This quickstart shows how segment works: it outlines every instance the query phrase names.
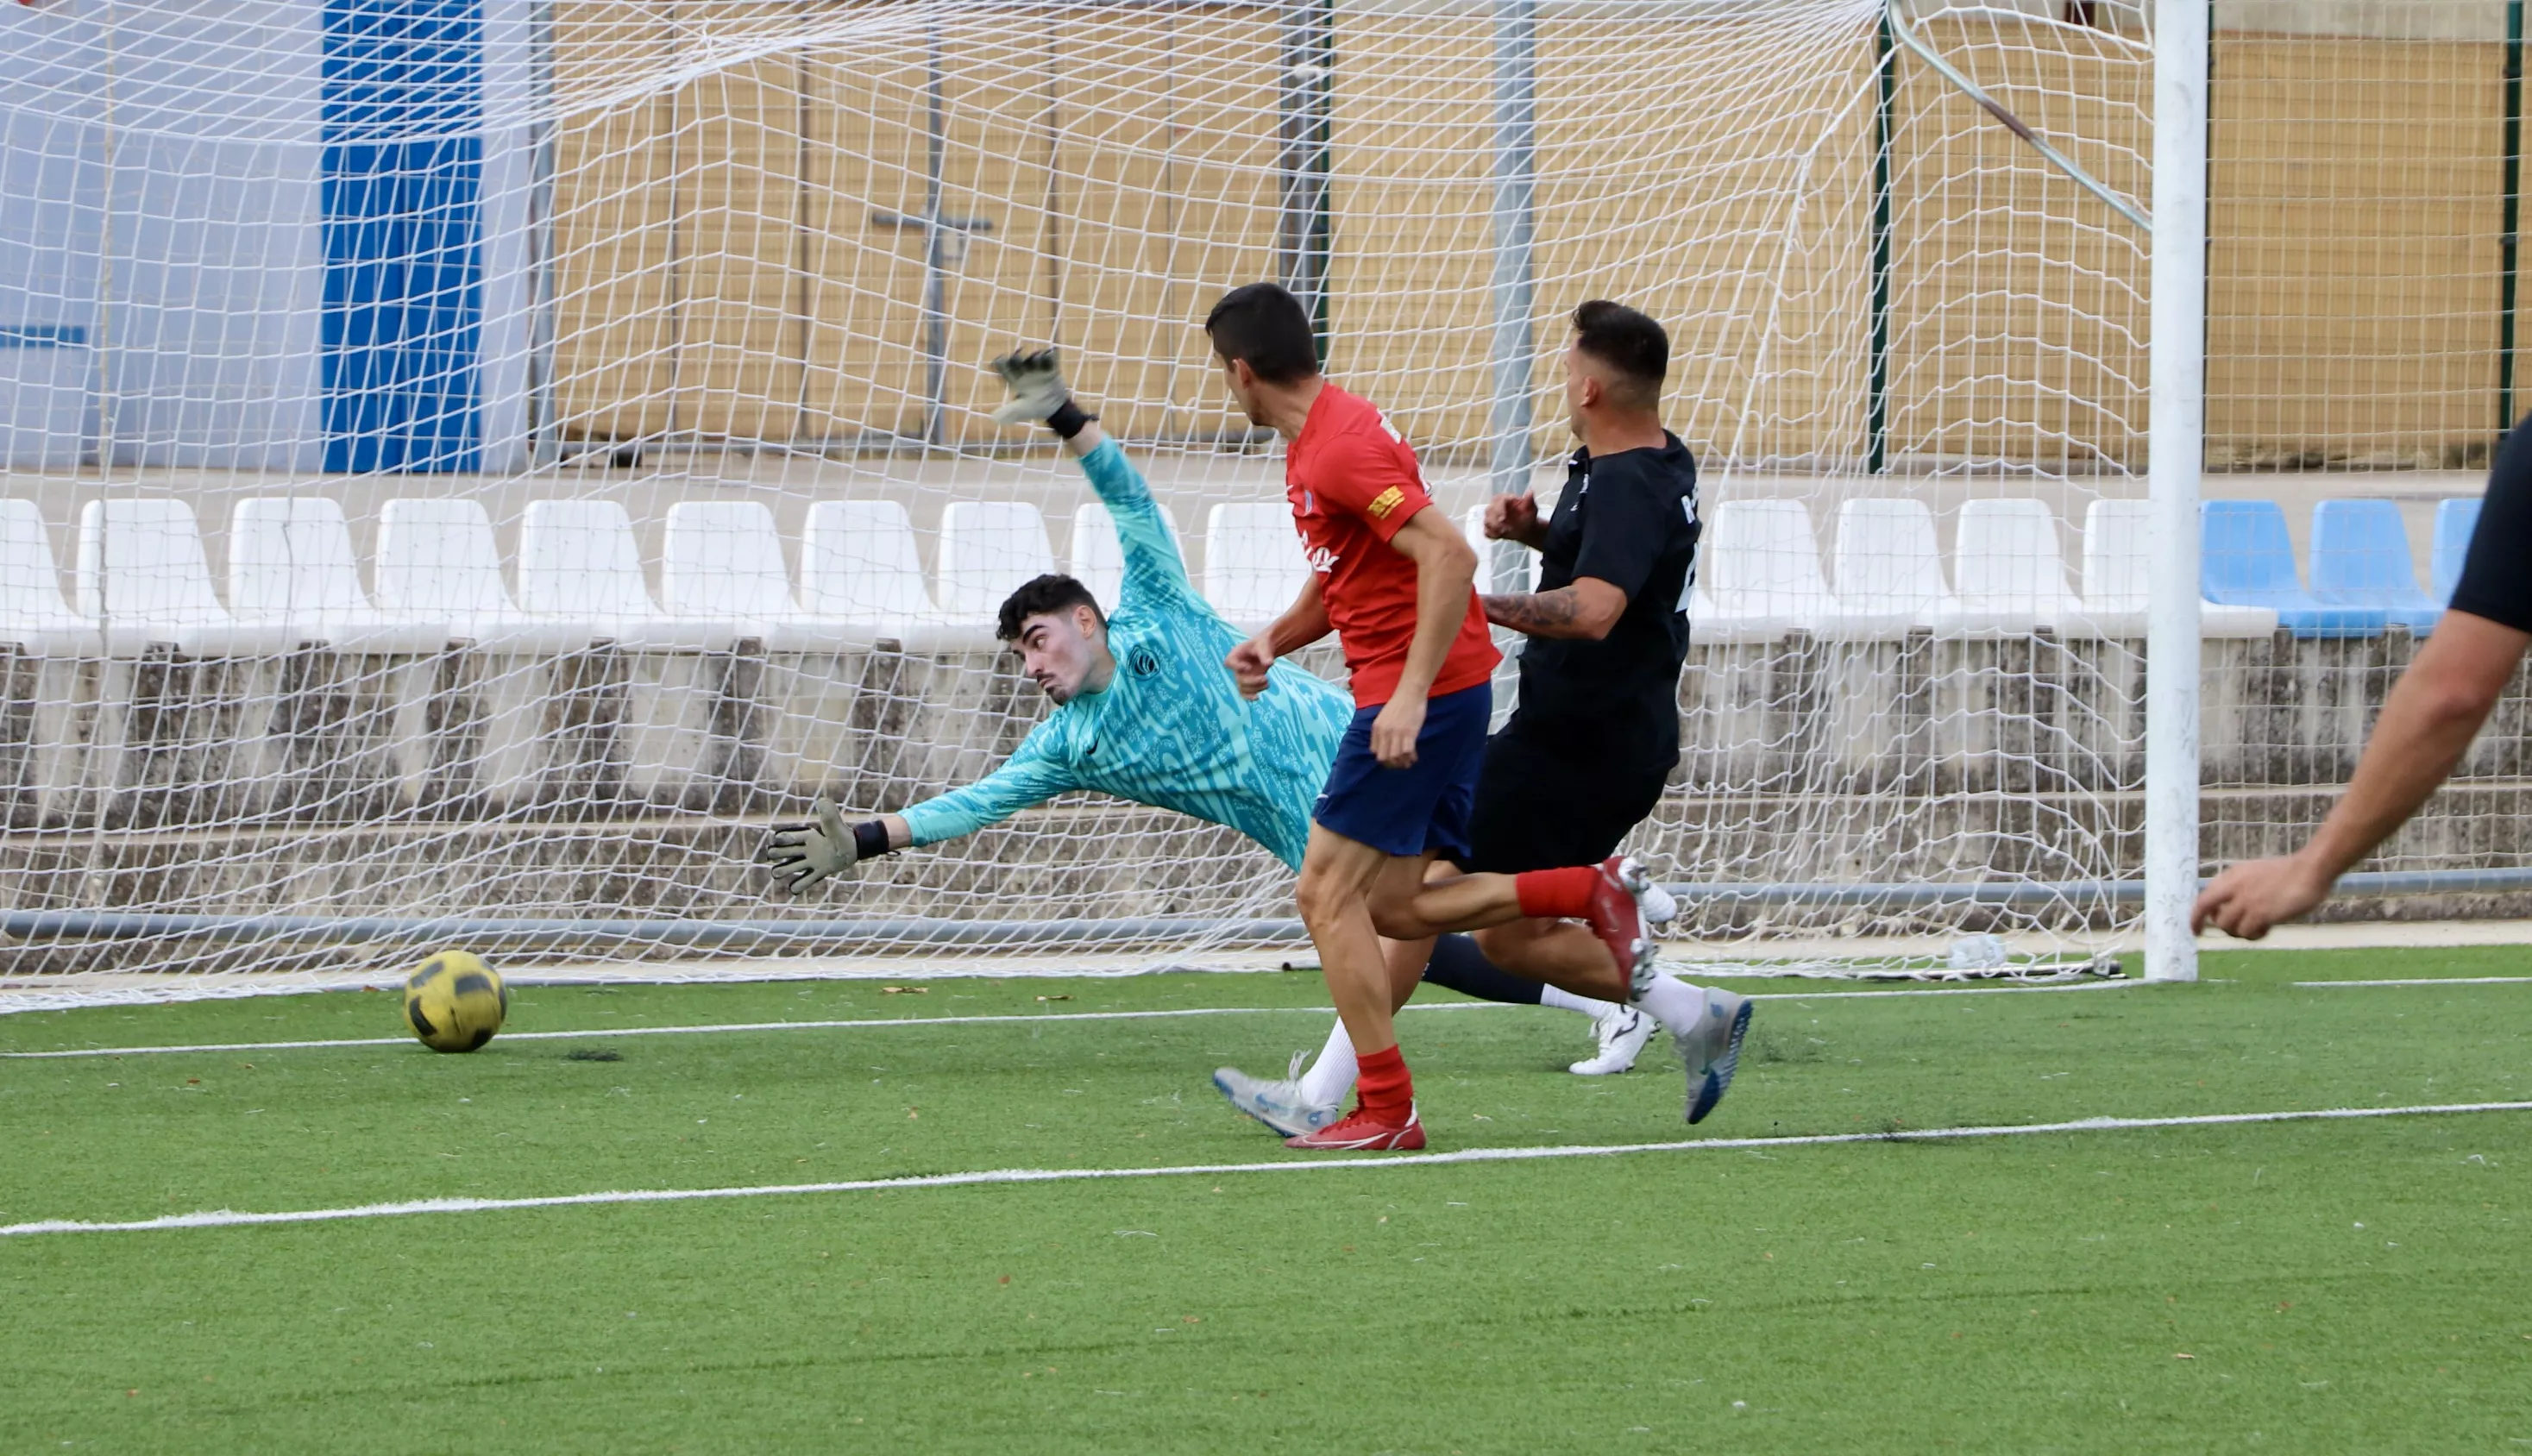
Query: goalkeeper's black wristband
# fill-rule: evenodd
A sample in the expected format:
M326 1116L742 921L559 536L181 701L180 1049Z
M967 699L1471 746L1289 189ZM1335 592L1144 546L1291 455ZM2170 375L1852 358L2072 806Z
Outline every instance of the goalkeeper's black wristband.
M1096 418L1082 412L1068 395L1061 406L1047 418L1046 422L1060 437L1068 440L1076 436L1089 421Z
M884 820L875 819L860 822L852 826L857 860L869 860L892 852L888 827Z

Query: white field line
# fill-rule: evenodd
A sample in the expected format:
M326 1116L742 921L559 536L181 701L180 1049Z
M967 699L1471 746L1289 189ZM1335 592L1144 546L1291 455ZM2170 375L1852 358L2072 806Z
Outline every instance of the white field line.
M988 1025L1006 1023L1039 1024L1093 1021L1120 1021L1222 1016L1295 1014L1335 1015L1333 1006L1238 1007L1134 1011L819 1020L502 1033L498 1041L606 1038L620 1036L676 1036L755 1032ZM409 1044L412 1036L83 1048L29 1051L0 1051L0 1060L115 1057L159 1054L253 1052ZM2099 989L2146 982L2123 980L2042 986L1928 987L1871 991L1761 994L1751 999L1812 1001L1828 999ZM1456 1000L1409 1004L1407 1011L1448 1011L1486 1009L1507 1003Z
M619 1036L679 1036L723 1033L988 1025L1006 1023L1034 1025L1093 1021L1121 1021L1224 1016L1308 1013L1323 1016L1335 1014L1332 1007L1299 1006L1295 1007L1235 1007L1101 1012L818 1020L574 1030L500 1034L498 1041L609 1038ZM0 1052L0 1059L45 1059L198 1052L227 1052L411 1044L414 1036L31 1051ZM1500 1003L1467 1001L1435 1004L1409 1009L1437 1010L1480 1009Z
M2435 978L2296 981L2291 984L2298 988L2377 987L2404 987L2445 985L2532 984L2532 977L2512 976L2463 978Z
M2298 1110L2147 1118L2100 1117L2049 1123L1612 1145L1487 1148L1389 1156L1098 1169L1016 1168L878 1179L698 1189L617 1191L509 1199L433 1199L328 1208L258 1212L218 1209L120 1222L47 1220L0 1226L0 1238L68 1233L135 1232L234 1226L326 1222L422 1214L918 1190L981 1185L1123 1180L1268 1173L1381 1170L1405 1167L1614 1156L1646 1153L1745 1150L1881 1143L1931 1143L2056 1134L2532 1111L2532 1100L2388 1107Z

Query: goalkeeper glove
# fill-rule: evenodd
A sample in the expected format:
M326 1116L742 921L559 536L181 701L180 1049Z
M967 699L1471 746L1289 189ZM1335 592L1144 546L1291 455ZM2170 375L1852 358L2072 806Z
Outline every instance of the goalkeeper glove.
M1034 420L1046 422L1061 438L1071 439L1093 418L1077 408L1063 378L1056 350L1050 349L1035 353L1017 353L996 360L993 365L1012 397L991 416L997 423L1007 425Z
M777 887L795 896L824 879L848 871L860 861L889 852L887 828L881 819L846 825L838 807L822 797L815 806L811 822L774 825L757 858L772 868Z

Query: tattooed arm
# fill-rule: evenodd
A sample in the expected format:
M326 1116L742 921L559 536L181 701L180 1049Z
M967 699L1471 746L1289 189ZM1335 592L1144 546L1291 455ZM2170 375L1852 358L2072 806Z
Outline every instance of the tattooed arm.
M1626 609L1629 597L1614 585L1586 576L1562 588L1540 593L1486 594L1479 597L1488 622L1537 638L1587 641L1604 640Z

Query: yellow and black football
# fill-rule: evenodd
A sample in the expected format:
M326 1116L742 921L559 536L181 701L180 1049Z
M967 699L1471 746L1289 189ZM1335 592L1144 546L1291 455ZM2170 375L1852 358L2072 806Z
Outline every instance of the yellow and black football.
M499 975L479 957L466 951L443 951L428 957L406 981L404 1004L407 1021L423 1044L441 1052L470 1052L484 1046L500 1029L506 1012L507 992Z

